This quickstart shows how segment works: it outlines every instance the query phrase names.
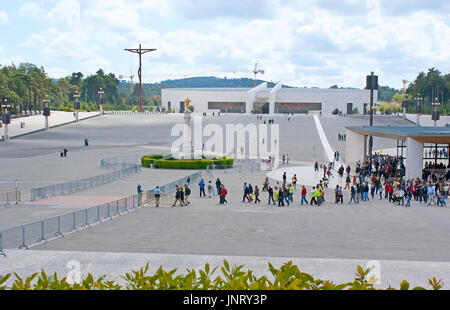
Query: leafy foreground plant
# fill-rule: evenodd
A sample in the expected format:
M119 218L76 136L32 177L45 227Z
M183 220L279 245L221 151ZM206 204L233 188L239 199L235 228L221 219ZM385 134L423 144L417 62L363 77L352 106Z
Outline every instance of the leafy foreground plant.
M121 284L106 280L106 276L99 277L96 281L91 273L79 283L70 284L66 278L58 279L57 274L49 276L42 270L40 274L36 273L26 278L22 278L14 272L16 279L10 288L5 285L12 274L0 277L0 290L10 289L15 290L375 290L373 283L378 279L368 279L369 269L365 270L360 266L357 267L356 276L352 282L340 284L336 284L328 280L317 279L306 273L301 272L298 267L291 262L286 263L278 269L274 268L272 264L268 264L269 270L273 277L272 281L265 276L257 278L251 270L243 271L244 265L231 267L225 259L222 266L211 269L209 264L205 265L204 269L198 270L188 270L183 274L176 275L177 269L166 271L161 267L152 275L148 275L149 263L139 270L127 273L122 277L125 283ZM442 281L433 278L427 281L431 289L438 290L442 288ZM399 290L410 290L410 285L406 280L399 285ZM413 290L424 290L424 287L414 287ZM215 275L220 267L221 274ZM396 290L388 286L387 290Z

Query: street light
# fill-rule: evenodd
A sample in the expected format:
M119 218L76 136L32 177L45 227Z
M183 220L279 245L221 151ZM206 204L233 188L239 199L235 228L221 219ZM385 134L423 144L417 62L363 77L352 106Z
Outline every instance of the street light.
M49 129L49 125L48 118L50 115L50 110L49 106L50 100L48 97L48 95L45 95L45 99L43 99L44 108L43 110L43 114L45 118L45 130L48 131Z
M422 113L422 108L423 98L422 98L420 93L418 93L418 94L414 100L416 101L416 109L417 119L416 123L419 127L420 125L420 116Z
M11 119L9 114L8 113L8 109L10 106L8 103L7 99L3 96L0 106L2 109L3 113L2 120L3 124L5 124L4 135L3 139L5 141L9 140L8 131L8 126L10 123Z
M98 93L99 97L99 102L100 100L99 104L100 110L100 115L103 115L103 104L102 100L104 92L102 88L100 88L97 93Z
M434 102L432 104L433 108L434 106L434 111L432 113L432 119L434 122L434 127L437 127L437 122L440 118L440 115L438 110L437 110L440 105L439 99L440 98L436 97Z
M371 75L367 76L366 77L366 89L370 90L370 126L373 126L373 117L374 97L374 90L378 90L378 76L374 75L374 72L371 72ZM373 142L373 138L374 137L370 136L369 141L369 157L371 168L372 170L372 162Z
M79 114L80 104L79 99L81 96L78 90L76 90L74 95L73 96L73 97L75 101L74 107L76 111L76 121L78 124L79 120Z
M404 100L402 102L403 114L403 118L406 119L406 111L408 104L408 94L407 96L406 91L404 95Z

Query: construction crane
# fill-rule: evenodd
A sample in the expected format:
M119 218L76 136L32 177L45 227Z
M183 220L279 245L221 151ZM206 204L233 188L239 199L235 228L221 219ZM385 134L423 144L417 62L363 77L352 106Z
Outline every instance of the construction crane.
M260 69L258 69L258 63L255 63L254 72L253 70L254 76L254 87L256 87L257 74L265 74L265 71Z
M133 96L134 92L134 84L133 80L135 76L133 74L131 69L130 72L131 75L128 76L124 75L119 75L119 79L122 80L125 78L130 79L131 83L130 88L131 96Z

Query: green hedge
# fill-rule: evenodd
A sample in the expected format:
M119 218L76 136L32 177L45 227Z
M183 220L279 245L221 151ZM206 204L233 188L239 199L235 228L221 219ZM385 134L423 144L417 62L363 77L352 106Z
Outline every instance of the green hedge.
M174 169L197 170L201 170L205 169L209 166L215 165L216 166L221 166L232 167L234 163L234 159L230 157L224 157L220 159L212 158L208 159L196 160L180 160L174 159L170 156L165 157L161 155L148 155L142 157L142 166L147 168L151 167L152 164L154 168L167 169Z
M162 155L147 155L142 157L141 162L143 167L149 167L153 164L155 160L163 159L165 157Z
M368 278L370 271L358 266L356 275L353 281L339 284L326 279L319 279L301 271L297 266L289 262L278 268L269 263L267 267L274 280L269 280L267 276L257 277L252 270L245 270L243 265L231 267L225 259L222 266L217 266L213 268L207 263L203 270L187 270L183 273L176 274L177 269L166 271L162 266L153 274L149 274L149 264L139 270L128 272L123 277L126 283L122 284L107 280L105 275L96 279L90 274L78 284L69 284L66 278L59 279L56 273L48 276L42 269L41 274L37 273L25 278L21 277L15 273L16 278L10 288L14 290L375 290L374 283L377 279ZM428 287L437 291L442 288L442 281L434 278L428 280ZM412 287L407 281L403 281L397 288L401 290L424 290L424 287ZM7 280L11 277L11 273L4 276L0 275L0 290L7 290ZM396 288L389 287L384 289L392 290Z

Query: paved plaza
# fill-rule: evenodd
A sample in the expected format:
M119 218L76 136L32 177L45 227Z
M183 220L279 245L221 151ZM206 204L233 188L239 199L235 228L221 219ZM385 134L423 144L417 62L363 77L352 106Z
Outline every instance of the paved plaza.
M446 208L413 204L411 208L396 206L377 199L357 205L348 205L349 195L347 190L344 195L344 205L335 205L333 188L326 190L326 203L323 207L300 206L299 187L296 192L294 202L290 207L280 208L267 204L268 194L261 193L261 205L242 203L242 188L244 181L261 187L265 177L270 175L272 187L285 170L289 178L298 171L299 183L310 187L319 181L321 174L314 174L311 167L315 161L326 162L329 156L324 145L341 152L341 161L345 162L345 143L337 140L338 133L345 133L345 127L368 124L368 117L346 117L330 116L318 117L325 136L321 136L313 116L293 116L289 122L286 116L275 116L275 123L280 124L280 154L289 154L290 164L272 172L252 170L245 166L224 171L203 172L204 181L220 179L228 189L228 205L219 206L217 197L200 199L197 184L192 185L191 205L184 208L171 208L167 202L159 209L151 205L131 213L32 247L29 251L6 250L5 264L0 264L0 274L13 271L26 272L40 264L50 271L63 271L68 258L89 261L96 272L118 274L128 268L138 268L147 259L169 266L194 267L210 258L217 263L225 256L239 264L239 259L262 272L268 260L279 262L295 259L318 276L330 276L339 281L345 278L344 272L339 272L339 266L352 277L357 263L362 265L369 260L380 260L389 272L383 283L398 284L404 277L425 286L424 277L439 276L449 279L450 274L448 241L450 237L450 211ZM168 154L175 138L170 135L173 125L184 122L182 115L106 115L17 138L0 145L0 189L12 189L16 178L19 182L25 205L20 207L0 207L0 229L14 226L134 195L139 183L146 191L188 175L196 171L145 169L141 172L114 182L72 194L31 202L29 193L33 187L75 180L106 173L100 166L100 159L119 156L138 157L149 154ZM228 123L263 123L254 116L236 115L203 118L203 125L216 123L223 127ZM387 125L416 126L411 121L398 118L375 117L375 125ZM396 141L374 138L374 149L388 149L396 146ZM68 158L60 158L58 152L62 146L69 149ZM343 184L343 180L335 178L330 185ZM83 138L91 140L88 148L83 145ZM45 261L33 261L35 255L42 257ZM101 268L103 256L108 263Z

